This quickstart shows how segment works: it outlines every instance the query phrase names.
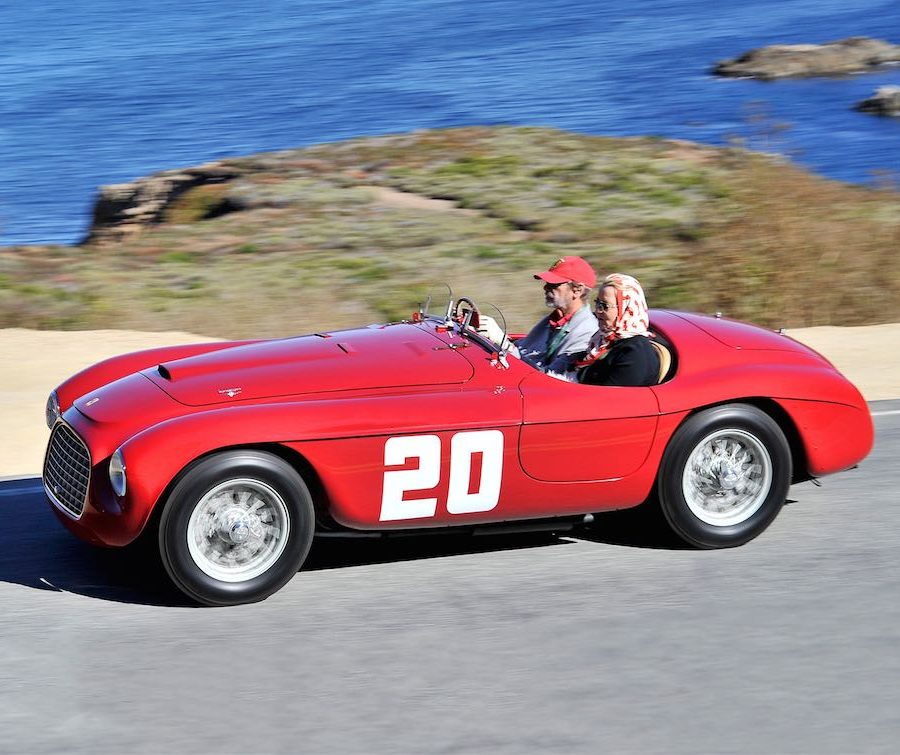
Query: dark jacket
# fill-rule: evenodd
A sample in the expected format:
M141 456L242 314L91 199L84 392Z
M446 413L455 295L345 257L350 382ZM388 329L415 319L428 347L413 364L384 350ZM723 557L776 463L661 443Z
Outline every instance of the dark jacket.
M578 375L578 381L587 384L617 386L649 386L657 383L660 364L658 355L647 336L634 336L630 338L615 341L604 357L583 368Z

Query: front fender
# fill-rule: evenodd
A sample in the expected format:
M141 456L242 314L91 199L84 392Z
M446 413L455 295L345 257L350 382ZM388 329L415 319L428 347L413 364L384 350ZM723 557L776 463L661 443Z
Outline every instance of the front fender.
M426 390L414 393L243 406L232 405L166 420L134 435L121 446L127 470L128 483L125 506L140 509L143 529L152 511L173 480L194 460L226 448L386 435L433 433L448 430L479 429L485 427L485 416L491 416L491 427L518 426L521 421L521 403L517 393L510 391L496 393L491 388L463 393L455 386L433 386Z

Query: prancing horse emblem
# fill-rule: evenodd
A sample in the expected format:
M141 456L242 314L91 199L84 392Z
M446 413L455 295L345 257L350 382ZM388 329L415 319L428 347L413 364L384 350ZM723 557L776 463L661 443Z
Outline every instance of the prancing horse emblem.
M236 387L234 388L221 389L217 391L221 395L226 395L230 398L234 397L242 392L242 388Z

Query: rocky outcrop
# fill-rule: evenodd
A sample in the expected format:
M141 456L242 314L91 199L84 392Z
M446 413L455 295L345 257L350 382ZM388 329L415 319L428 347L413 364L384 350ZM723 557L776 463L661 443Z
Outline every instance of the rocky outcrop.
M884 86L877 89L875 93L869 98L858 103L855 107L857 110L883 116L887 116L900 117L900 86Z
M165 171L141 178L133 182L102 186L94 206L92 222L89 234L83 243L91 243L116 240L133 235L146 226L162 222L165 218L166 211L177 198L188 190L204 185L222 183L232 180L242 173L239 169L220 163L211 163L184 170Z
M747 77L768 80L793 77L831 76L868 72L878 66L890 63L900 63L900 45L894 45L884 41L865 37L853 37L819 45L813 44L774 45L752 50L734 59L719 62L713 69L713 74L730 77Z

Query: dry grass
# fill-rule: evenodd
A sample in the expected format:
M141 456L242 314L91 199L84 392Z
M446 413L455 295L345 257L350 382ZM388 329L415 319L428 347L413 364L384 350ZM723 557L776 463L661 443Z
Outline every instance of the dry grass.
M434 284L449 282L457 291L500 306L513 329L523 329L543 311L538 285L530 275L566 253L586 256L600 272L627 271L642 279L652 305L715 311L769 325L859 324L900 320L900 264L895 253L900 239L900 193L833 183L775 159L741 149L719 149L652 138L609 139L536 128L466 128L357 140L227 161L243 172L239 179L186 191L168 209L165 222L122 242L90 247L27 247L0 249L0 326L47 328L115 328L188 330L226 337L278 335L405 317ZM375 186L451 201L454 206L382 201Z
M697 253L686 256L685 263L691 283L688 304L702 310L725 310L767 325L788 324L793 327L834 324L855 325L896 320L900 314L900 205L897 193L853 187L817 178L793 166L778 164L748 156L746 168L733 178L733 205L724 217L709 219L715 230L698 244Z

